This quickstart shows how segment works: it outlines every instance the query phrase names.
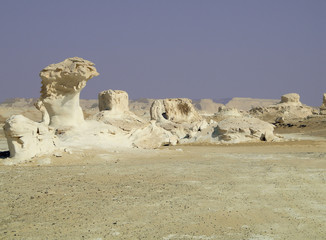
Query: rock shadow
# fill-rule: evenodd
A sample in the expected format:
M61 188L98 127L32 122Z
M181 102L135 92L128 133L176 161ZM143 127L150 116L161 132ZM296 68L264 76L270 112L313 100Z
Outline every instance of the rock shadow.
M0 159L5 159L10 157L10 151L0 151Z

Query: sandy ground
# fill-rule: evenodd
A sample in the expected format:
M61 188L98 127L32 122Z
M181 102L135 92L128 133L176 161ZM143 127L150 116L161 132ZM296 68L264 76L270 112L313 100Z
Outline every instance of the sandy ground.
M326 239L326 141L318 141L297 141L282 143L268 143L207 146L185 146L169 147L151 151L115 152L99 150L83 151L65 154L61 157L39 157L28 163L17 166L8 166L0 165L0 239L181 239L244 239L249 240L296 239Z
M64 153L62 157L46 156L36 158L27 163L14 166L6 166L2 164L6 160L4 151L8 150L1 126L0 135L0 149L1 153L0 167L0 239L156 239L169 240L180 239L267 240L275 240L326 239L326 119L313 118L297 123L290 127L280 125L276 132L307 140L276 143L268 143L221 145L179 146L147 151L119 151L96 149Z

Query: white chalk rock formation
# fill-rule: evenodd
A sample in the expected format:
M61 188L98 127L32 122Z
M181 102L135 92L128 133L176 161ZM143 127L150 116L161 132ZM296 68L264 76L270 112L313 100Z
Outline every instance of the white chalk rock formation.
M99 107L99 111L109 110L113 113L122 113L126 111L129 111L129 100L128 93L124 91L120 90L113 90L109 90L100 92L98 95Z
M168 122L168 117L167 117L165 108L163 102L165 100L154 100L154 101L151 106L150 111L151 120L154 120L158 122Z
M182 98L174 98L176 99L171 99L155 100L152 105L150 109L151 119L155 121L158 126L170 132L179 139L179 142L182 142L181 139L189 139L196 135L197 132L201 130L202 127L207 125L207 121L202 119L202 118L195 109L190 99Z
M165 119L175 123L185 123L183 122L189 123L201 121L202 119L201 117L195 109L193 105L191 100L186 98L176 98L172 99L157 100L153 102L150 112L151 112L151 120L162 121Z
M156 125L155 121L151 121L148 125L143 128L135 130L130 136L130 139L135 147L146 149L154 149L160 147L164 145L176 145L177 141L177 138L170 133L172 132L167 131L164 129Z
M95 70L94 63L78 57L73 57L56 64L52 64L43 69L40 73L40 76L42 80L41 95L40 99L43 103L50 117L50 126L57 128L66 128L77 127L84 123L84 118L82 110L79 104L79 98L81 90L85 87L88 80L100 74Z
M192 136L188 138L184 138L179 140L180 143L234 143L247 142L270 141L276 141L280 138L274 135L274 127L273 125L256 118L245 116L228 116L222 120L217 122L212 120L204 127L199 131Z
M38 123L31 120L21 115L13 115L6 121L3 128L8 144L10 153L10 157L16 159L11 163L27 160L36 156L52 152L56 148L57 138L54 133L54 130L49 128L48 126L42 123Z
M320 108L320 114L325 115L326 115L326 93L324 93L323 96L323 102Z
M140 128L144 126L145 122L144 120L137 116L129 110L129 105L128 107L129 100L128 93L124 91L118 90L110 90L104 91L98 94L99 103L99 108L100 112L95 117L96 120L118 127L125 131L130 131L136 128Z
M214 135L218 137L218 139L224 142L229 142L236 143L240 142L261 141L273 141L275 138L273 131L275 130L273 125L256 118L246 117L234 117L223 120L217 124Z

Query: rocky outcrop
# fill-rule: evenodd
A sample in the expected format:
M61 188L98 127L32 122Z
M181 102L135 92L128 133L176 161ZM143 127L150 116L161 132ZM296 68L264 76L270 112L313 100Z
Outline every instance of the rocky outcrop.
M270 105L279 103L279 100L275 99L266 99L250 98L246 98L234 97L228 102L224 105L228 108L236 108L239 110L249 111L251 109L257 107L266 107Z
M56 146L57 138L54 133L54 130L50 128L46 125L42 123L38 123L31 120L21 115L13 115L6 121L4 127L3 127L7 140L10 153L10 157L15 158L16 161L27 160L38 155L40 155L52 152Z
M40 73L40 76L42 80L41 95L40 99L43 103L50 117L50 126L57 128L66 128L77 127L84 123L84 118L82 110L79 104L79 98L81 90L85 87L88 80L99 75L94 66L94 63L77 57L73 57L56 64L52 64L43 69Z

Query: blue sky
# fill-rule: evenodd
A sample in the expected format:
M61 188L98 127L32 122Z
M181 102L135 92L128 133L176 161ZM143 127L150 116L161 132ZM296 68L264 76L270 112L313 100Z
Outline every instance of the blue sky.
M82 93L82 98L96 98L99 91L110 89L118 89L127 91L132 99L143 97L154 98L181 97L198 98L250 97L257 98L277 98L286 93L295 92L300 94L303 103L316 106L321 104L323 94L326 90L326 0L197 0L165 0L157 1L149 0L85 1L81 0L51 1L46 0L12 1L1 0L0 13L1 30L0 47L0 101L15 97L39 97L40 85L39 72L47 65L62 61L69 57L79 56L95 63L100 76L90 80Z

